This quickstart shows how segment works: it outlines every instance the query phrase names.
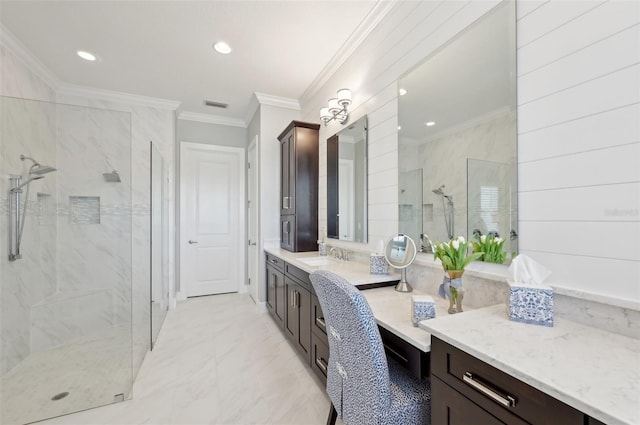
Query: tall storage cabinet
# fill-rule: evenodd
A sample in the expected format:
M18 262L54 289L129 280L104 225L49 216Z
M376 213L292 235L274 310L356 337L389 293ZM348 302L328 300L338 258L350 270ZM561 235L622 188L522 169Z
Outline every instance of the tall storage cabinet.
M278 138L280 142L281 167L280 208L281 217L280 226L281 248L294 252L313 251L317 250L318 226L318 160L319 140L318 135L320 125L298 121L292 121Z

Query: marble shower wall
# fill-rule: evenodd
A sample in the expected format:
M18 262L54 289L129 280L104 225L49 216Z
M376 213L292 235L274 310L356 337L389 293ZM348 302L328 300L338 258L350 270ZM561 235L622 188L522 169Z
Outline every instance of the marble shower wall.
M21 154L35 158L43 164L56 166L56 132L57 110L54 103L6 97L1 97L2 124L0 150L0 218L0 314L1 374L5 373L31 353L31 308L56 292L57 258L56 246L57 232L55 217L57 174L53 173L46 174L44 179L33 181L30 185L21 249L22 258L15 261L8 261L8 223L7 219L8 209L9 174L25 174L32 162L19 160ZM22 201L28 195L25 186Z
M175 153L174 149L175 131L175 110L165 108L123 103L82 96L59 93L58 100L63 103L125 112L131 115L131 173L132 207L131 228L132 243L131 247L132 261L132 295L133 357L134 377L150 347L150 208L150 141L153 141L165 160L168 172L168 187L173 188L175 181ZM175 247L173 235L167 235L169 242L168 258L164 259L167 263L165 278L170 288L174 288L174 258ZM175 199L173 190L169 190L167 202L169 224L174 222ZM98 255L85 259L91 264L101 259ZM98 143L111 143L104 140Z

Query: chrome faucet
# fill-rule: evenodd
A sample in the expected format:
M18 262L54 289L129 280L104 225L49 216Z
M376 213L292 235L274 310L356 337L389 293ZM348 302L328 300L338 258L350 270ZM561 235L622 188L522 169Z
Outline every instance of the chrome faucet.
M427 253L432 253L434 252L434 248L433 244L430 239L426 233L424 233L420 235L421 243L421 247L420 252Z
M333 257L339 260L348 261L350 260L350 256L352 253L352 251L345 249L344 249L337 247L331 247L330 251L329 249L329 254L334 256Z

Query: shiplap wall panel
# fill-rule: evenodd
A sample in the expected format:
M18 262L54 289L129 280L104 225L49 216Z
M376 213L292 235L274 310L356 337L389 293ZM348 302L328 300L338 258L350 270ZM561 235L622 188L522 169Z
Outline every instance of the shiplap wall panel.
M606 75L596 79L567 88L551 95L525 104L518 107L518 133L524 133L556 124L638 102L638 93L640 93L640 65L636 65Z
M574 19L569 21L563 26L549 33L544 34L533 42L519 49L518 62L518 75L521 76L538 68L561 58L579 49L584 48L628 27L637 24L637 18L639 2L633 1L617 1L613 0L603 4ZM518 21L518 31L526 22L534 13ZM554 2L549 2L537 10L541 12ZM581 2L568 1L576 5Z
M622 107L578 119L524 134L520 134L518 138L518 150L520 162L535 161L541 159L604 148L623 145L639 141L640 129L640 104L636 104Z
M518 199L520 221L583 221L587 222L596 221L637 221L638 205L640 205L640 182L550 190L526 192L520 192Z
M373 143L368 145L368 156L369 160L376 158L380 156L397 150L397 137L394 133L389 135L378 139Z
M519 232L528 236L522 239L519 246L523 250L543 252L547 251L578 256L598 257L603 259L640 261L640 245L636 238L622 237L627 234L640 234L640 222L598 221L588 222L568 221L546 221L542 222L528 221L519 223Z
M640 219L638 209L640 205L640 88L640 52L638 48L638 25L640 21L638 2L610 1L585 12L582 6L574 4L575 17L565 13L566 23L550 31L543 24L534 22L541 17L554 15L554 2L546 3L518 21L518 89L519 232L521 252L531 256L553 271L550 282L571 289L616 296L637 302L640 298ZM612 279L616 282L615 295L610 292ZM525 37L520 37L520 31L529 32Z
M391 168L387 168L382 170L376 170L370 173L369 174L369 189L383 188L388 186L397 187L398 183L398 173L397 169ZM395 202L397 205L397 198ZM387 200L386 204L390 200Z
M555 285L576 290L599 294L604 294L611 297L634 301L640 300L640 286L636 283L640 281L640 262L634 261L605 259L598 256L592 257L561 254L552 252L541 252L529 251L522 249L521 253L532 257L552 271L549 280ZM623 280L629 282L621 284Z
M518 182L519 192L561 188L605 185L640 181L640 142L628 145L577 153L576 154L519 164L518 168L519 184Z
M638 63L639 57L635 55L622 54L619 52L627 52L640 51L640 25L635 25L593 44L589 49L581 49L554 62L534 72L520 77L518 87L518 101L521 105L553 93L573 85L582 83L622 69ZM598 57L599 61L592 61L594 56Z
M532 13L536 10L544 5L544 4L549 2L551 0L527 0L525 1L521 1L517 2L516 13L516 19L519 20L524 17Z
M552 1L545 7L541 7L530 13L526 20L521 21L518 26L518 45L521 47L533 42L538 38L566 24L569 20L574 19L603 4L604 0L582 0L580 1Z

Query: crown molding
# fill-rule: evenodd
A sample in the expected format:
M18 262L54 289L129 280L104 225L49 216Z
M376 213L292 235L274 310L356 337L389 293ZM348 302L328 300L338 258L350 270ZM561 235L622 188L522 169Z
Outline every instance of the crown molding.
M257 111L260 104L256 95L256 93L254 93L251 97L247 110L247 112L245 116L245 122L249 125Z
M379 23L395 6L399 2L396 0L380 0L376 4L345 42L329 62L316 77L305 91L300 98L302 104L307 104L346 61L362 43Z
M239 127L246 128L247 126L244 120L233 118L216 115L205 114L185 111L183 111L178 114L178 119L181 120L191 121L204 123L221 125Z
M45 65L10 31L6 27L0 23L0 43L8 49L15 55L33 72L55 91L56 91L61 84L61 80Z
M131 105L151 107L159 109L172 110L176 110L181 106L181 101L170 100L133 94L109 90L95 88L65 83L59 84L58 95L67 95L109 101Z
M255 96L261 105L269 105L284 108L296 110L301 110L300 103L295 99L288 98L271 95L257 92L255 92Z

